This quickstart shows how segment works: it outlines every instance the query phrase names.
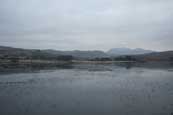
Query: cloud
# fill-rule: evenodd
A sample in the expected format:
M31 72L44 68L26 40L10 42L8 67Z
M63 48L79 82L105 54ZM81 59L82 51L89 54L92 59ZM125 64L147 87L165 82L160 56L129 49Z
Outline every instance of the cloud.
M172 50L173 46L171 45L173 33L172 34L173 26L173 1L171 0L111 0L58 0L54 1L46 0L0 0L0 45L7 45L16 47L33 48L39 48L43 49L48 48L63 50L71 50L75 49L84 50L91 50L95 49L106 50L113 47L128 47L133 48L140 47L149 49L160 50Z

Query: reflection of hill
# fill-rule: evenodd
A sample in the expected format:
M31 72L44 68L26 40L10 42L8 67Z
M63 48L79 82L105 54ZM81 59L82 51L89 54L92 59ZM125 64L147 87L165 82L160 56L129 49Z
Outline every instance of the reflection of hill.
M103 71L101 72L108 71L113 71L119 68L130 69L136 68L153 69L160 69L172 71L173 69L173 63L169 62L155 62L141 63L127 62L129 63L122 62L120 63L116 62L118 63L106 64L91 64L93 63L87 64L80 63L78 64L61 64L63 65L47 64L48 65L44 64L12 64L6 65L8 64L2 65L0 65L0 74L20 73L40 72L38 71L42 70L52 70L69 69L81 70L88 71Z
M15 73L26 73L24 72L28 73L33 72L37 72L41 70L48 70L63 69L69 69L73 68L73 65L69 64L0 64L0 74L4 74Z

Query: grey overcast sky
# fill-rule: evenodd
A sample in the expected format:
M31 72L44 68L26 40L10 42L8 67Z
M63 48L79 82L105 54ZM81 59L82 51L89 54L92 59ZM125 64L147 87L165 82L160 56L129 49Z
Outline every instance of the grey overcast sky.
M0 45L27 48L51 49L64 50L107 50L111 48L121 47L136 48L142 48L156 50L173 50L173 0L0 0Z

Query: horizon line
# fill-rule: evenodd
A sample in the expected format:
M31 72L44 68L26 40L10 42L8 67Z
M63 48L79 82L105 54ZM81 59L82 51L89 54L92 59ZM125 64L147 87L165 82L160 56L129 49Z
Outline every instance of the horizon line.
M124 48L125 50L125 48L133 50L138 49L149 50L155 52L160 52L169 51L173 51L173 49L165 50L159 50L147 49L138 47L134 48L126 47L114 47L107 50L101 50L97 49L89 50L84 50L76 49L68 50L64 50L60 49L60 50L59 49L47 48L30 48L18 47L6 45L0 45L0 47L6 47L13 48L24 49L28 50L26 49L31 50L49 50L63 51L97 51L108 52L109 50L117 48L117 49L120 48Z

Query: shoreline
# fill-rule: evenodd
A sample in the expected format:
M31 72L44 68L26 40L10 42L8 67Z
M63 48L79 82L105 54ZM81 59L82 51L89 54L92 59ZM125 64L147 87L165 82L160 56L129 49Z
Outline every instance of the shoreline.
M0 65L7 64L20 64L18 65L22 64L26 64L30 65L35 64L51 64L55 65L64 64L107 64L122 63L141 63L154 62L159 63L164 62L168 62L173 63L170 61L139 61L141 62L137 61L96 61L80 60L75 60L67 61L51 60L19 60L15 62L8 60L0 60Z
M81 60L64 61L47 60L18 60L17 62L13 62L9 60L0 60L0 64L65 64L72 63L76 64L74 63L81 64L79 63L86 64L105 64L120 63L134 63L138 61L95 61Z

